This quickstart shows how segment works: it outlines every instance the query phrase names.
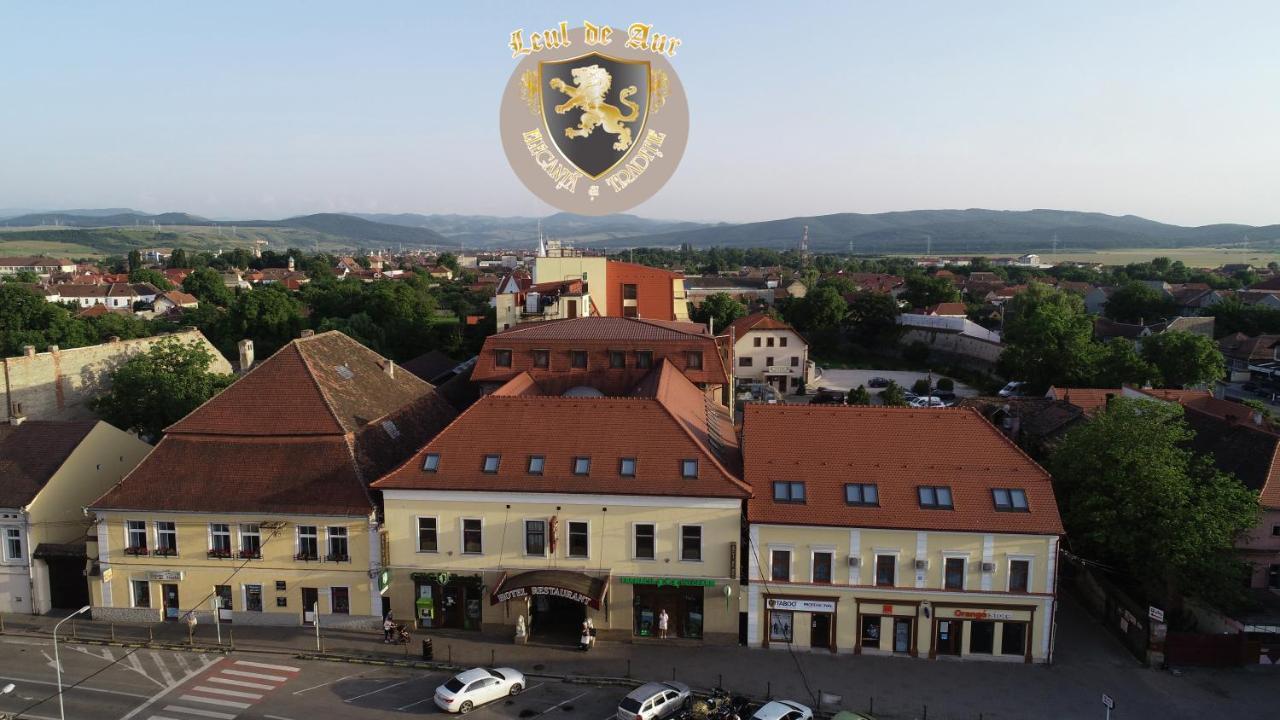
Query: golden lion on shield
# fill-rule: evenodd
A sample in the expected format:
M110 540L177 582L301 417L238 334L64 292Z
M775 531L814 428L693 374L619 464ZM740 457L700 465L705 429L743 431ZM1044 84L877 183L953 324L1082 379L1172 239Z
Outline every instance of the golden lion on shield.
M588 137L598 125L606 132L620 136L612 147L616 150L626 150L632 142L631 129L624 124L638 119L639 105L628 99L637 92L636 86L629 86L619 91L619 101L630 109L629 114L624 116L619 108L603 101L613 79L607 70L595 64L570 70L575 85L571 86L558 77L550 80L549 86L568 95L568 101L554 107L556 114L563 114L575 107L583 110L578 126L566 128L565 133L568 138Z

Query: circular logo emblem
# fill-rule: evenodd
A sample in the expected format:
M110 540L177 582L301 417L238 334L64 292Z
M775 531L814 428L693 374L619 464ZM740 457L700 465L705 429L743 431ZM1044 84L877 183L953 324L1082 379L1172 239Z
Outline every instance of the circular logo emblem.
M508 46L514 57L521 58L504 90L500 113L502 143L510 165L527 188L544 201L564 211L586 215L601 215L626 211L654 195L673 174L683 154L688 134L688 108L682 87L670 61L681 41L654 31L651 25L636 22L624 30L590 24L571 29L563 21L558 27L540 32L513 31Z

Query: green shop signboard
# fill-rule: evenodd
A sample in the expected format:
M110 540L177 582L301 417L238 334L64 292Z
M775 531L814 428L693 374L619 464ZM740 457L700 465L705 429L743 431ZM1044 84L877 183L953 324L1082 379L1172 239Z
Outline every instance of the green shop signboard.
M666 577L640 577L624 576L619 579L624 584L681 587L715 587L716 581L711 579Z

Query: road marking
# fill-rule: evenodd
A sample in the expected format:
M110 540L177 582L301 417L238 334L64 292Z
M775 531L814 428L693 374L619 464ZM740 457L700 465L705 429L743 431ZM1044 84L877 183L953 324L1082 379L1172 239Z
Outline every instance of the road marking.
M268 720L292 720L291 718L287 718L282 716L274 715L267 714L267 715L262 716Z
M234 720L235 714L174 705L167 705L164 709L167 711L173 711L198 716L212 718L216 720Z
M169 687L164 687L143 703L126 714L119 720L129 720L139 714L159 700L162 697L172 691L180 685L193 677L199 672L203 671L203 667L200 671L194 671L186 675ZM134 657L131 653L128 657Z
M176 720L178 719L165 716L156 715L152 715L148 720Z
M350 703L354 701L383 691L395 687L406 684L410 681L408 679L403 681L397 682L362 694L345 700L344 702Z
M358 673L345 676L300 690L293 693L294 695L298 695L316 689L348 679L360 676L367 673Z
M152 677L143 667L139 657L134 650L125 656L128 662L121 667L137 673L162 688L168 687L164 683Z
M237 660L235 663L236 665L260 668L262 669L282 671L295 673L300 672L300 668L289 666L268 664L250 661Z
M91 687L82 685L73 685L71 680L63 682L64 692L69 692L73 690L80 690L138 698L147 698L147 695L109 689ZM57 682L40 680L28 678L22 678L15 676L0 676L0 679L13 682L19 682L50 686L56 686Z
M155 651L149 651L150 656L159 669L161 676L166 683L170 683L174 682L174 678L172 674L161 659L159 654Z
M278 682L284 682L290 679L288 677L282 676L269 675L260 673L230 669L220 671L225 675L231 675L239 677L246 677Z
M238 680L234 680L218 677L211 677L206 679L207 682L211 682L252 689L265 690L267 691L274 690L277 686Z
M186 659L182 653L173 653L173 657L181 667L182 672L189 672L191 668Z
M195 691L203 692L231 697L242 698L256 700L262 699L263 695L259 693L253 693L201 685L191 689Z
M180 700L191 702L198 702L242 709L248 709L252 704L242 702L205 697L187 694L185 694L179 697Z
M403 711L434 699L434 694L433 696L425 698L421 700L396 708L397 711Z
M588 694L591 691L586 691L554 705L533 717L539 717L568 703L578 699Z
M39 641L16 639L4 639L0 641L9 644L23 645L38 646L42 646L50 644L45 642Z

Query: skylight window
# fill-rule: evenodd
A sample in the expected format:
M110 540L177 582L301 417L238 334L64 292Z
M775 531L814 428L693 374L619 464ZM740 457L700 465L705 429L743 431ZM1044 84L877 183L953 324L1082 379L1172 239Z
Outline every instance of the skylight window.
M500 455L494 454L486 455L485 454L482 468L484 473L497 473L500 465Z
M685 459L681 461L681 471L683 479L696 479L698 476L699 468L697 459Z
M854 506L878 506L878 486L875 484L851 483L845 485L845 490L846 504Z
M401 434L398 428L394 422L390 420L385 420L381 425L384 430L391 439L396 440L400 438Z
M429 472L435 472L438 470L440 457L438 453L427 453L424 459L423 470Z
M919 503L922 508L931 509L953 509L951 489L947 486L918 486Z
M620 461L619 474L624 477L634 477L636 473L636 458L622 458Z
M344 364L335 367L334 370L343 380L350 380L354 378L354 374L350 367Z
M544 456L538 455L530 456L528 466L528 473L532 475L543 475L545 461Z
M573 474L584 476L589 474L591 461L589 457L575 457L573 463Z
M1016 489L997 488L992 490L993 498L996 510L1006 512L1029 512L1029 507L1024 489Z
M798 503L804 503L806 498L805 482L797 482L775 481L773 484L773 496L775 502Z

